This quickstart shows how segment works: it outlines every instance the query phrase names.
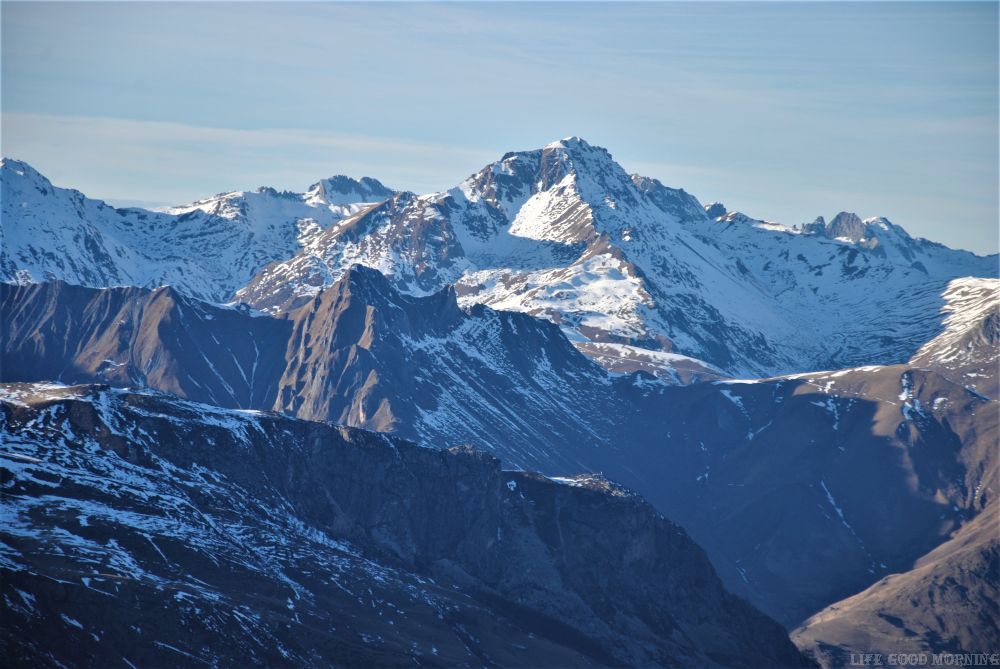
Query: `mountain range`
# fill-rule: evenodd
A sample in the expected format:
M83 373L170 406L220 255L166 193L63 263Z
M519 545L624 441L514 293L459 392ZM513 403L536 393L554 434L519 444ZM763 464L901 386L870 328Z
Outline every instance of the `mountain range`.
M532 515L553 499L558 519L576 504L548 493L584 489L599 495L578 521L595 535L577 546L582 556L624 550L604 530L617 519L590 520L624 499L672 519L703 547L722 584L757 608L735 609L722 589L706 610L741 618L698 623L765 630L769 615L793 631L796 644L824 666L838 666L852 652L905 647L934 652L982 650L998 639L995 618L976 612L997 602L998 302L997 256L982 257L912 237L890 221L845 214L792 228L757 220L621 169L606 151L570 137L535 151L509 153L450 190L424 195L392 191L373 179L327 178L298 195L268 189L229 193L161 212L114 208L53 185L24 163L4 159L0 302L5 430L29 459L4 462L26 529L9 546L9 569L35 580L20 590L34 598L52 569L81 572L76 554L34 564L11 557L54 553L66 514L37 515L32 502L48 494L42 481L77 480L59 504L68 509L97 493L87 471L150 451L174 463L129 475L182 487L208 474L256 468L273 482L220 495L275 504L274 482L295 479L310 464L203 454L221 440L250 439L253 453L295 450L282 436L341 428L339 450L407 440L448 452L455 462L504 462L487 467L513 491L530 487ZM552 544L551 518L533 515L516 569L550 576L506 588L506 576L461 562L445 571L450 587L472 598L462 616L507 620L450 649L440 663L522 663L505 645L520 633L540 640L526 651L541 664L791 665L802 660L776 634L738 661L751 635L713 641L696 633L676 610L655 610L641 592L671 578L708 578L684 556L671 577L638 570L635 584L611 583L596 573L623 569L606 561L591 567L568 559L564 533ZM222 657L272 664L290 648L288 663L435 661L398 644L405 631L378 632L390 648L378 656L366 641L354 661L323 653L306 658L297 632L281 630L261 656L238 638ZM296 508L294 523L358 545L344 554L377 560L400 541L391 512L361 535ZM438 572L428 560L392 548L387 602ZM113 534L141 538L149 510L119 496L98 498ZM243 556L267 554L274 529L249 504L219 510L258 538L240 547ZM435 499L432 490L389 492L382 469L349 462L371 499ZM145 582L128 595L170 610L162 625L188 626L180 605L162 603ZM31 636L58 634L48 624L57 609L33 618L22 597L18 625ZM109 431L80 415L108 402L121 406ZM512 630L511 607L527 607L541 628ZM273 624L293 608L242 601ZM297 573L316 556L282 555L271 564ZM150 440L147 417L189 435ZM84 450L69 476L57 452L80 442ZM170 557L176 573L195 573L206 557ZM364 582L362 560L344 557L351 580ZM193 515L173 537L204 532ZM87 429L96 450L65 434ZM545 589L555 583L590 583L582 590ZM304 615L315 623L324 615L314 602ZM319 495L328 483L314 478L305 486ZM647 554L654 572L671 560ZM75 609L94 610L85 589ZM908 601L925 601L927 614L917 614ZM319 540L299 528L304 545Z
M382 271L401 292L424 296L454 284L462 306L478 304L540 316L559 324L570 340L610 368L633 367L637 359L666 379L693 365L698 377L718 371L735 376L766 376L816 369L904 362L940 329L941 296L949 281L963 276L996 277L997 256L983 257L912 237L882 217L863 220L847 212L795 228L757 221L714 204L711 217L694 197L648 178L627 174L605 150L571 137L537 150L507 154L449 190L423 196L391 192L375 180L338 178L321 181L300 195L270 189L229 193L161 213L112 208L72 190L58 189L23 162L3 161L3 216L17 225L6 226L0 278L22 282L50 277L90 286L170 284L189 295L216 302L238 301L271 313L290 311L359 263Z
M530 316L478 306L463 312L452 289L425 298L402 295L377 271L358 266L306 304L280 318L200 302L170 289L93 289L57 282L0 288L0 305L12 324L4 344L5 380L148 387L227 408L276 410L296 416L396 434L415 441L447 447L470 444L494 453L511 466L556 475L600 471L634 488L683 526L707 549L727 584L787 624L870 584L892 567L920 557L982 506L970 490L995 488L996 393L986 396L970 383L984 379L964 368L871 367L749 381L727 380L673 387L641 372L623 375L608 372L577 351L555 325ZM946 297L965 300L977 286L979 309L923 347L919 355L962 362L958 349L985 367L996 366L996 281L958 282ZM775 533L762 548L762 534ZM971 339L979 349L959 343Z

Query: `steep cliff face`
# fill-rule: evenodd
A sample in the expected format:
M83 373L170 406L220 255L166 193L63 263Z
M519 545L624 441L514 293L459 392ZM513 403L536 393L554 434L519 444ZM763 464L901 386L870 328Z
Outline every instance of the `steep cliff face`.
M805 663L779 625L724 590L703 552L681 530L633 494L601 480L551 479L524 472L503 472L495 458L468 449L430 450L382 435L257 412L228 411L157 394L119 392L103 386L62 387L16 384L2 387L4 526L0 531L0 564L7 619L0 634L5 655L15 666L141 664L164 659L214 665L291 666L417 664L431 666L497 665L801 666Z
M384 431L397 431L415 423L418 415L416 408L426 403L431 397L420 398L414 390L433 381L414 378L424 365L414 349L425 341L444 341L469 318L458 307L453 291L445 290L430 297L414 298L397 293L379 272L358 266L330 289L321 292L289 317L294 324L286 353L287 365L279 383L277 406L306 419L329 420Z
M622 403L613 390L627 383L613 378L574 349L555 325L523 314L497 311L481 306L462 311L451 288L423 298L400 294L381 273L358 266L333 286L290 315L294 325L275 407L303 418L334 421L370 429L387 430L424 443L487 445L493 453L521 467L576 471L581 454L609 444L610 425L617 420L609 409Z

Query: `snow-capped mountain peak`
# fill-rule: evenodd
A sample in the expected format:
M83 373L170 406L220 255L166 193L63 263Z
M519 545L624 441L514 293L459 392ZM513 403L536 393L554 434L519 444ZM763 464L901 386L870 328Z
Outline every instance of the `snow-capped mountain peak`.
M549 144L539 149L507 153L500 160L490 164L464 181L459 187L465 196L471 200L483 200L498 205L504 202L524 201L528 196L568 185L568 178L585 187L589 181L598 180L615 190L630 186L630 179L606 149L592 145L578 137L569 137ZM606 190L595 194L598 203L610 194ZM510 218L515 212L509 206L503 208Z
M327 179L322 180L312 185L305 193L305 199L308 204L328 205L345 205L357 203L372 203L381 201L391 198L395 192L376 179L368 177L357 179L342 175L336 175Z
M311 201L310 193L281 192L266 186L252 191L231 191L158 213L138 208L116 209L99 200L87 198L79 191L57 187L25 162L4 157L0 165L3 225L0 229L0 279L28 282L58 278L79 284L97 286L120 285L155 286L171 284L196 297L217 302L229 301L237 289L269 262L292 257L321 231L363 210L369 203L392 197L392 192L375 179L352 180L342 176L322 181L312 195L323 193L322 201Z
M594 148L585 140L578 136L572 135L549 143L542 149L572 149L577 148L587 150Z
M942 296L949 280L964 276L996 276L997 261L912 237L885 218L865 218L846 212L796 228L759 220L715 203L706 208L693 196L648 177L627 174L606 150L573 136L533 150L506 153L453 188L424 196L392 192L376 180L335 177L317 182L305 193L280 193L271 188L227 193L161 214L137 209L117 210L73 192L54 188L15 161L4 161L2 278L35 282L51 276L89 285L173 285L211 302L236 298L271 314L299 306L359 263L380 270L401 291L426 296L454 283L463 308L479 303L549 318L584 350L597 350L589 344L612 344L690 357L724 373L751 376L909 359L940 328Z
M632 227L670 211L657 209L655 199L644 197L643 190L664 189L660 182L638 183L617 163L606 149L592 145L578 137L569 137L534 150L508 153L470 177L450 192L456 198L489 207L492 211L478 213L472 232L481 238L495 234L509 223L509 234L519 237L571 245L592 243L604 234L617 241Z
M48 179L26 162L12 158L4 157L0 159L0 173L5 173L9 171L20 177L29 178L49 183Z

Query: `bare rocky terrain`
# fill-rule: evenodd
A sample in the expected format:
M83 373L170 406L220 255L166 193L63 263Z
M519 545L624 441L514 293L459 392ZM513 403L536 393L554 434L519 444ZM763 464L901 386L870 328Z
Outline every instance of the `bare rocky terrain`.
M21 327L4 340L5 380L140 385L229 408L275 410L306 418L383 431L442 448L471 444L515 466L555 476L600 472L638 491L692 534L707 550L726 585L792 628L823 607L864 589L891 573L906 569L981 511L997 490L997 402L964 382L963 374L906 365L861 368L749 381L727 380L672 387L642 373L610 374L576 351L559 330L542 319L480 307L462 311L450 290L420 299L398 293L379 273L359 267L288 316L277 318L201 303L168 290L88 289L55 283L3 288L3 307ZM978 361L995 352L988 333L979 338ZM986 312L971 331L992 327Z
M0 246L1 566L4 608L0 650L18 666L747 666L843 666L855 652L988 652L997 650L1000 399L1000 288L996 256L983 257L913 237L888 219L844 213L793 227L760 220L622 169L606 150L571 137L535 150L508 153L449 190L423 195L393 191L374 179L325 178L299 194L264 188L224 193L163 212L115 208L53 184L25 163L3 159Z
M157 393L131 393L100 386L6 385L0 403L5 521L0 549L4 614L0 645L8 666L354 666L622 666L808 666L780 625L725 590L702 550L681 530L635 494L599 478L551 479L533 473L503 471L494 457L467 449L435 450L370 432L257 412L223 410Z

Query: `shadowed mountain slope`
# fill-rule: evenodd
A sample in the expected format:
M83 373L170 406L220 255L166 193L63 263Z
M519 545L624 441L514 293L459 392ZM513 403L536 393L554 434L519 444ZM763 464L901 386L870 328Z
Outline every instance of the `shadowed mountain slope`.
M155 338L172 328L151 318L140 329L152 336L161 355L144 358L114 326L119 316L97 322L103 337L118 344L96 357L111 361L102 368L68 343L94 339L83 316L108 300L141 305L160 299L159 292L81 289L61 285L2 287L3 312L18 314L18 336L4 338L4 381L41 381L63 368L62 381L136 384L113 370L135 367L148 385L199 401L228 402L231 407L276 409L307 418L383 430L441 448L470 443L499 455L511 466L562 475L600 471L638 491L692 534L707 550L725 584L789 626L899 570L937 546L996 494L997 401L936 371L907 366L872 367L754 381L713 382L673 388L642 374L610 375L577 352L554 324L522 314L459 308L451 290L421 298L399 294L379 272L358 268L283 319L174 300L189 339ZM187 363L201 365L205 358L231 357L232 370L216 363L211 375L199 367L200 386L183 382ZM263 404L246 403L247 394L221 392L244 377L256 379L253 391ZM52 328L53 303L76 315L59 318L74 327ZM206 351L206 342L226 344Z
M830 606L810 618L792 635L797 644L827 667L843 666L853 653L947 653L958 654L993 653L1000 644L1000 507L995 500L981 514L958 530L953 537L917 561L910 570L887 576L861 593Z
M634 494L597 478L554 481L537 474L501 471L497 459L467 449L431 450L383 435L258 412L224 410L156 393L129 393L98 386L12 385L0 387L0 430L5 446L0 458L5 522L0 531L0 566L6 613L0 643L9 666L92 666L205 663L214 666L622 666L787 667L807 665L778 624L724 590L705 555L683 531Z

